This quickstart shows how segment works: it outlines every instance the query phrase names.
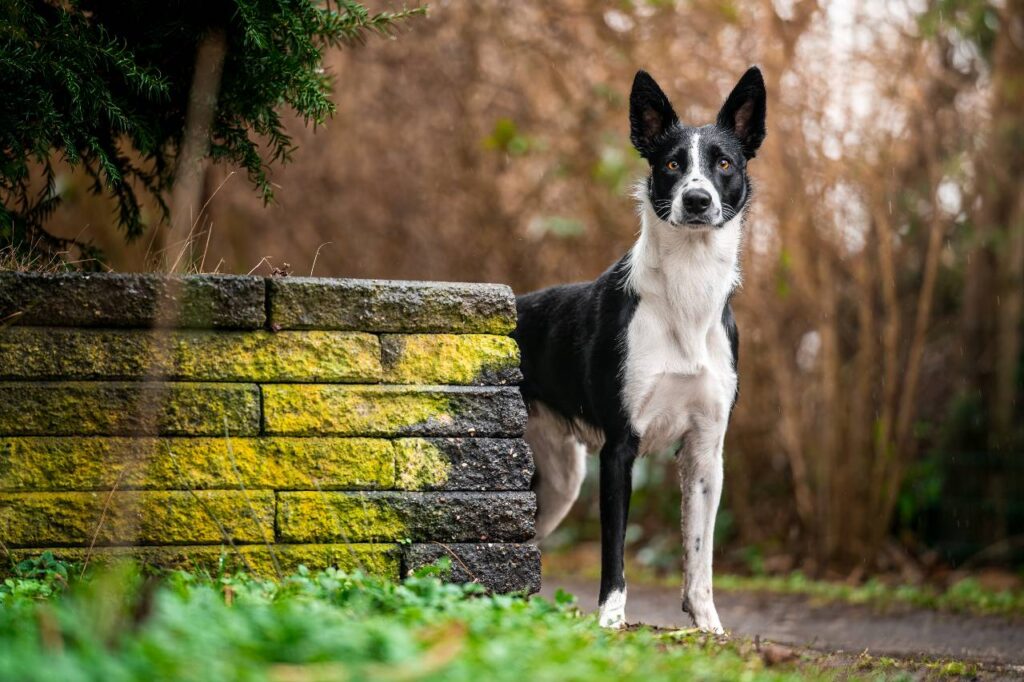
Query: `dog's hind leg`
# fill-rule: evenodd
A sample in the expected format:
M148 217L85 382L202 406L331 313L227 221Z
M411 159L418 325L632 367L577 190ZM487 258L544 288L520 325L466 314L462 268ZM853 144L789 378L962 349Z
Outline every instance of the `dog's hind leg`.
M719 635L724 632L713 601L712 582L712 555L715 520L721 494L723 478L723 460L722 455L725 430L724 420L711 418L705 415L694 415L694 427L685 434L683 445L677 454L677 460L682 498L681 502L683 558L682 610L691 615L696 627Z
M531 403L525 437L532 451L535 464L535 474L532 486L537 498L537 511L535 527L535 542L539 542L553 531L565 517L578 497L585 473L586 448L577 438L567 423L541 403Z

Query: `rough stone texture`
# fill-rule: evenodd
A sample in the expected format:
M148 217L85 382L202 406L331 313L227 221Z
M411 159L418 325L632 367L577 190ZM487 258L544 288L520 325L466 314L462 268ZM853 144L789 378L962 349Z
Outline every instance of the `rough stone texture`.
M495 591L535 591L540 577L537 549L521 544L534 536L535 497L529 490L534 464L522 436L527 414L515 384L521 380L518 347L509 336L517 318L511 289L495 285L244 277L0 273L0 541L18 558L51 549L62 558L100 562L127 555L160 566L234 571L246 568L268 578L304 566L358 569L395 578L446 553L452 557L451 580L477 580Z
M516 388L463 387L342 386L338 385L262 385L265 433L287 435L315 435L320 434L382 436L392 435L481 436L520 436L525 428L526 409Z
M121 558L131 558L148 565L186 570L204 568L212 573L248 570L263 578L277 578L277 567L284 573L293 572L301 565L313 570L335 567L345 571L360 570L367 573L397 580L400 576L401 552L396 544L315 544L293 545L282 544L266 545L237 545L233 548L227 545L214 546L210 545L142 547L95 547L91 553L85 547L47 547L12 550L12 554L16 562L49 551L57 558L67 561L82 562L88 557L90 564L104 563Z
M532 456L526 443L521 439L457 438L404 438L395 440L396 454L396 487L405 490L529 490L534 470Z
M378 439L306 438L164 438L48 437L0 437L0 490L31 491L138 489L259 489L388 489L395 486L395 449L391 441Z
M411 282L306 278L289 277L268 280L268 290L271 327L277 329L333 329L381 332L436 332L477 333L506 335L514 329L516 318L515 300L511 289L505 285L428 282Z
M445 544L429 543L409 545L402 550L402 575L407 576L420 567L432 563L445 556L451 560L451 569L445 579L457 583L475 582L483 585L492 591L501 593L516 592L537 593L541 588L541 557L539 549L535 545L500 543L472 544Z
M95 540L95 545L160 544L219 544L225 540L225 533L237 542L255 543L274 540L275 493L264 491L200 491L193 493L178 491L143 492L114 491L116 492L0 493L0 535L8 547L60 545L89 545Z
M517 385L522 378L519 368L519 351L516 342L511 337L474 334L401 334L381 336L382 356L384 369L383 380L386 384Z
M532 492L468 493L401 493L279 492L277 526L280 541L288 542L355 542L371 540L394 541L409 539L415 541L466 542L506 541L523 542L534 535L535 498Z
M273 333L261 331L237 332L107 330L31 327L0 328L0 378L35 379L128 379L167 378L179 380L220 381L377 382L381 379L380 345L376 336L365 333L316 331Z
M260 427L260 399L258 386L249 384L183 383L52 382L29 383L0 382L0 435L213 435L223 435L226 427L232 435L256 435Z
M147 327L168 326L195 328L253 329L263 327L266 321L265 280L259 277L216 275L199 275L176 277L142 274L104 273L95 274L69 273L56 274L0 272L0 319L10 318L15 324L49 326Z

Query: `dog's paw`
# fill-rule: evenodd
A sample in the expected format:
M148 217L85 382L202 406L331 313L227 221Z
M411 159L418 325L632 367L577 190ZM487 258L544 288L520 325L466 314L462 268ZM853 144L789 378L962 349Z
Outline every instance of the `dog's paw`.
M619 591L615 590L610 593L604 602L599 605L599 625L604 628L613 629L620 629L625 627L625 617L624 612L626 600L626 596L625 591Z
M683 601L682 610L690 615L694 626L701 631L717 635L723 635L725 632L713 603L709 600L690 600L688 599Z

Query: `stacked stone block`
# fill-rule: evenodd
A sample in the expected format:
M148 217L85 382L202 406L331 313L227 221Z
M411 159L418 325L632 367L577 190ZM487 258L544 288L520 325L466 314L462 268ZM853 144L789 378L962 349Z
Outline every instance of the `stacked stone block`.
M0 548L16 558L49 549L59 556L96 561L126 553L163 566L247 568L268 577L296 566L358 568L396 578L443 555L451 557L453 580L475 580L497 591L538 589L540 556L530 544L536 503L529 488L534 466L522 436L527 414L518 393L518 348L508 335L515 323L514 297L507 287L491 285L219 276L164 277L120 274L28 274L0 273Z

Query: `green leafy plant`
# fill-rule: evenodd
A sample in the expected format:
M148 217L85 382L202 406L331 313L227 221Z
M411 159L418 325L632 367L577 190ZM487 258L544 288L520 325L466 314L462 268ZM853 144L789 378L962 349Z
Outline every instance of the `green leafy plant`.
M110 195L117 205L117 222L130 240L143 232L142 193L153 197L165 218L169 210L164 195L171 185L184 133L198 44L213 31L224 35L223 73L209 134L209 156L214 160L243 168L265 201L273 197L268 171L270 164L288 162L295 148L282 120L284 110L291 109L308 124L320 125L336 110L330 96L330 80L321 65L326 47L359 44L370 34L390 35L401 20L423 12L423 8L373 14L354 0L238 0L222 3L142 3L125 0L11 0L0 5L0 229L0 246L46 243L66 247L42 228L61 198L56 186L58 160L83 169L92 180L90 192Z
M623 632L608 631L574 608L572 595L558 594L556 602L513 595L488 595L480 585L451 585L422 572L398 584L356 573L298 571L277 582L246 576L175 572L148 579L131 564L71 576L71 586L42 598L26 592L8 595L0 605L0 679L35 680L71 679L278 680L404 679L457 681L547 679L583 680L598 679L651 680L706 679L781 680L825 678L826 670L797 661L769 666L754 646L682 632L668 633L642 627ZM51 565L48 559L33 564L33 571Z

